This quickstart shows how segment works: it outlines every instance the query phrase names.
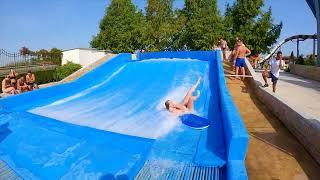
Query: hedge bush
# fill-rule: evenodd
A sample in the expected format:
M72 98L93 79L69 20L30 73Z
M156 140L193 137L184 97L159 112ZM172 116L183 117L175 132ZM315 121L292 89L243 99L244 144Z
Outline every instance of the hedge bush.
M56 77L55 77L57 81L59 81L70 75L74 72L82 68L83 67L79 64L76 64L71 62L67 62L67 63L61 66L56 69Z

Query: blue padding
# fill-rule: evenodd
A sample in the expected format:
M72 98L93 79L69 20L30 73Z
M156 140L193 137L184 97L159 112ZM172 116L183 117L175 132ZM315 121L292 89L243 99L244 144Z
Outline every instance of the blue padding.
M190 127L197 129L201 129L206 128L210 125L210 121L206 118L201 117L193 114L185 114L181 116L180 117L180 118L183 124L184 124Z
M138 53L137 58L139 60L153 59L164 58L171 58L196 59L206 61L214 60L212 59L214 56L214 51L179 51L175 52L169 51L165 51L167 52L152 52Z
M91 86L95 83L99 81L107 76L109 76L116 70L121 66L125 64L131 60L131 54L125 53L124 54L120 54L107 61L101 65L97 68L89 72L73 82L62 84L28 92L21 94L4 98L1 99L1 105L12 110L25 110L29 109L34 108L34 105L42 106L48 104L57 100L63 98L67 97ZM106 72L106 67L110 71ZM103 76L100 75L103 74ZM16 105L19 104L19 106Z
M139 59L144 61L131 61L131 54L120 54L76 80L72 82L38 90L6 98L0 99L0 158L20 174L27 179L33 179L34 176L43 179L76 179L85 174L87 179L119 177L132 178L136 175L146 160L161 164L168 162L191 164L197 167L211 167L226 168L227 178L232 180L238 172L240 179L245 179L246 175L244 161L248 143L248 133L226 87L221 61L220 52L208 51L188 52L168 52L146 53L139 54ZM182 125L177 117L173 117L165 110L164 101L168 98L179 98L196 80L199 75L203 78L198 88L202 94L195 103L195 111L198 116L189 114L182 117L182 122L194 128ZM207 127L200 130L195 128Z
M219 51L216 51L217 61L216 60L217 66L217 71L219 90L219 96L221 112L223 129L224 129L224 136L227 159L228 162L227 169L227 179L234 179L234 177L235 176L228 176L230 174L234 174L236 177L236 173L232 172L237 168L228 168L229 167L235 167L231 163L235 161L244 162L246 154L249 141L249 137L246 128L238 111L235 105L231 96L230 95L226 85L222 63L221 54ZM247 179L246 173L245 171L243 177L242 175L236 178L235 179Z
M226 172L226 176L228 180L247 180L248 178L246 169L245 165L245 161L239 160L232 160L234 161L229 161L226 167L227 171Z
M147 154L152 144L153 140L125 135L83 127L58 121L26 112L17 112L8 114L5 118L0 118L0 159L3 160L22 177L25 179L89 179L99 179L99 177L111 174L123 174L128 177L132 177L137 174L144 162L145 155ZM119 172L120 169L126 169L123 173ZM3 117L3 112L0 112Z

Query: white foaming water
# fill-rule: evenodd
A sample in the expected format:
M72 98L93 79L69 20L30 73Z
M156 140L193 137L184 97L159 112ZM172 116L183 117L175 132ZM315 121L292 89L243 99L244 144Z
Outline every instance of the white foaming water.
M181 124L181 123L178 117L173 115L166 110L164 104L167 99L171 98L172 100L181 101L188 89L189 85L184 84L171 90L156 102L151 103L148 108L138 106L140 99L132 99L123 106L120 106L112 109L112 111L104 111L100 109L96 110L97 107L106 107L111 103L117 99L117 95L115 95L109 99L97 99L93 102L88 102L91 104L90 109L85 109L80 105L69 107L59 107L61 104L41 107L30 110L32 113L45 116L59 120L81 125L128 135L154 139L164 136L170 132L173 129ZM58 106L60 109L56 109ZM143 111L140 111L142 107Z
M127 65L124 65L121 67L107 78L107 79L100 83L76 94L60 100L54 102L46 106L48 107L57 105L65 103L70 101L81 97L86 95L90 93L94 90L109 82L109 81L123 70L126 66ZM37 108L35 108L34 110L35 112ZM42 107L40 108L45 108L43 107ZM30 112L32 112L31 110Z
M45 106L32 109L29 112L58 120L80 125L122 134L147 138L154 139L165 136L174 129L181 125L179 118L166 111L164 102L169 99L180 103L189 89L196 82L196 77L201 75L205 69L206 62L196 63L185 63L186 69L180 63L178 70L175 66L169 65L158 59L160 68L156 68L151 71L154 78L147 78L155 81L139 79L141 80L135 80L128 78L128 74L119 74L125 67L125 65L115 72L106 80L94 86L74 95L57 101ZM146 74L144 70L150 66L145 63L150 60L126 64L130 70L121 73L129 73L134 74L139 77ZM169 73L166 78L159 78L161 73L167 75L166 71L174 71L174 73ZM165 61L191 61L178 59L170 60L166 59ZM111 79L115 76L120 77L116 81ZM163 84L162 80L166 80L168 82Z

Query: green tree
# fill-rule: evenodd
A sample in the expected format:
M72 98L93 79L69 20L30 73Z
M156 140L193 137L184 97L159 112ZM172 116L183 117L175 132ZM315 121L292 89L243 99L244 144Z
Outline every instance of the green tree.
M316 58L313 54L308 56L307 57L305 61L305 65L314 66L316 65Z
M120 52L134 52L134 50L141 49L142 45L142 37L145 26L144 25L144 17L141 11L138 11L137 9L130 0L112 0L110 6L106 8L106 13L100 23L100 32L94 37L90 43L93 48L95 48L107 50L111 50L117 53Z
M56 48L52 48L49 53L49 54L51 61L52 61L56 64L61 65L62 61L62 55L63 55L61 50Z
M225 25L226 29L229 39L229 43L234 44L235 40L237 37L243 40L248 46L252 50L252 54L266 53L269 52L270 48L276 41L280 35L282 27L282 23L278 24L273 24L272 14L271 7L267 11L263 11L264 1L262 0L237 0L232 6L228 5L227 6L225 17Z
M174 13L174 30L170 39L170 44L169 49L172 50L178 51L181 50L186 50L188 49L186 45L186 36L185 38L186 31L186 27L185 25L187 21L187 19L186 15L183 10L179 9L176 9Z
M186 18L185 28L181 38L186 46L190 49L197 50L208 50L212 48L213 44L225 35L223 30L224 26L223 27L222 17L217 7L217 0L185 0L185 6L183 10L184 17Z
M23 47L19 50L21 55L25 56L29 54L30 54L31 51L28 49L30 48L28 48L24 46L25 47Z
M37 50L37 54L41 61L42 60L47 60L49 56L49 52L47 50L43 49L42 49L38 51Z
M175 25L174 18L174 13L172 8L173 4L173 0L148 0L148 4L146 8L147 31L146 32L144 39L145 41L146 49L150 51L157 51L169 49L171 48L172 38L173 34L177 31L177 26Z

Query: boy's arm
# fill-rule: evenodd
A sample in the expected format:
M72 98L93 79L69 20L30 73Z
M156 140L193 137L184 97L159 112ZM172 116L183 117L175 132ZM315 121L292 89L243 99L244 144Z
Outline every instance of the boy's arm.
M20 80L18 80L17 83L17 89L20 89L21 88L20 84Z
M279 60L279 68L282 69L283 69L284 64L283 63L284 61L283 60Z
M251 50L246 47L246 55L244 56L249 56L251 54Z
M2 91L6 88L5 84L5 80L3 80L2 83Z
M36 82L36 78L34 74L33 73L32 78L33 83Z

